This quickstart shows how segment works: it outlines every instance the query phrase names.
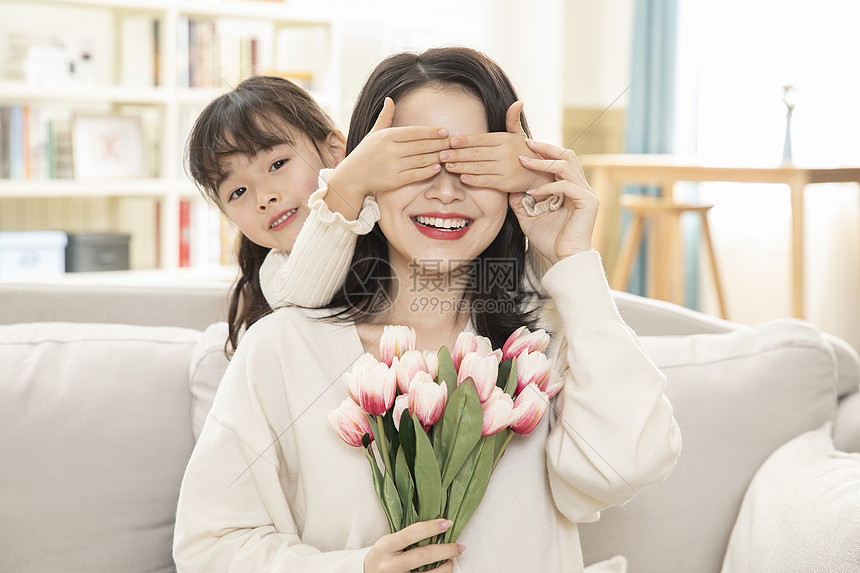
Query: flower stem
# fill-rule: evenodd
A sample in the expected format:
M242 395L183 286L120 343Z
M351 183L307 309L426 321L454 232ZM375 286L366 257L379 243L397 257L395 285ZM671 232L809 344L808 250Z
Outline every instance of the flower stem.
M389 454L389 450L386 436L383 427L383 416L376 416L378 426L380 433L379 439L377 441L387 474L388 473L393 479L394 475Z
M514 432L510 430L507 430L507 435L493 462L492 468L491 472L494 471L512 438L514 434Z

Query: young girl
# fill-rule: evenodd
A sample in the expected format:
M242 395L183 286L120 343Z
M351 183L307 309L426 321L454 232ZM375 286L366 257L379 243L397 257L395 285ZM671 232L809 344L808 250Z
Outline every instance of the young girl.
M344 292L325 310L281 309L252 326L228 369L184 478L177 516L174 553L179 571L262 571L401 572L448 559L437 571L582 572L576 522L595 520L602 508L626 502L641 487L662 480L674 466L681 438L664 392L665 378L644 355L635 336L618 315L591 239L598 204L573 153L548 144L528 143L544 159L521 160L533 173L550 172L556 180L529 191L538 201L559 193L562 208L535 217L526 213L520 193L465 186L455 169L375 194L381 216L375 232L359 237ZM362 451L343 445L325 418L344 398L342 375L364 351L375 352L385 324L412 326L420 349L452 348L458 332L465 329L489 337L497 347L521 324L544 327L554 335L547 351L565 384L548 415L526 439L513 441L494 473L484 498L460 538L461 543L405 548L448 528L451 522L431 519L390 535ZM394 126L444 125L454 139L505 129L505 112L518 99L508 79L495 63L471 49L448 48L388 57L373 72L355 105L347 151L357 150L381 109L395 103ZM513 285L489 283L486 289L466 290L455 276L466 267L479 279L499 259L513 263ZM552 265L541 280L542 297L526 289L526 237L530 248ZM329 190L363 186L351 154L328 176ZM430 290L464 312L413 312L413 303ZM360 269L374 268L371 280Z
M289 304L312 307L328 304L346 274L357 234L367 233L379 216L374 203L362 203L371 190L396 187L405 182L424 179L440 171L439 151L450 149L445 128L417 127L386 131L366 140L361 152L382 167L365 174L364 180L376 188L328 195L308 200L317 186L320 169L334 167L343 159L345 141L330 118L303 89L283 78L259 76L242 81L235 89L213 100L201 113L191 130L186 151L187 171L201 190L240 230L236 256L241 274L231 294L228 317L230 346L235 349L242 331L278 306ZM525 169L515 177L498 178L496 167L486 168L517 151L516 138L461 142L460 153L471 152L472 161L460 164L465 177L474 176L480 184L498 185L523 184ZM393 105L381 111L373 134L390 127ZM260 287L260 273L273 275L268 303ZM511 107L510 120L518 131L520 105ZM303 240L298 242L292 261L287 258L306 222ZM511 174L510 166L500 172Z

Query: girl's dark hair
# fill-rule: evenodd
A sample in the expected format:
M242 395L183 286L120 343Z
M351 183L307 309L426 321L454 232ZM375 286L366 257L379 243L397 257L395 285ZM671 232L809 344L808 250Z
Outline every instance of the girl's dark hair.
M234 89L218 97L208 104L195 121L187 141L185 153L185 169L206 199L224 212L224 208L217 189L226 176L225 165L228 155L239 154L253 158L259 153L283 144L294 145L296 134L304 134L321 155L320 148L330 134L337 131L333 121L307 92L289 80L268 76L254 76L243 81ZM259 268L270 249L254 243L240 233L236 250L240 275L231 293L228 316L229 334L226 349L236 348L242 331L272 311L262 293L259 276Z
M508 109L518 98L510 80L499 66L486 55L467 47L432 48L420 54L402 53L386 58L373 71L361 91L352 114L346 152L350 153L370 131L383 106L385 97L391 97L396 104L409 94L425 87L456 87L478 98L484 106L489 132L502 132L506 130L505 116ZM463 300L478 333L489 338L495 347L501 347L511 333L522 325L534 326L535 319L525 309L526 300L531 293L523 288L526 281L525 264L526 239L513 212L508 206L503 227L491 244L472 262L468 284L478 288L467 288ZM351 268L342 290L334 298L328 308L343 308L333 316L338 319L366 322L385 309L396 294L388 258L388 242L377 224L371 233L358 237ZM524 131L531 136L525 118L520 116Z

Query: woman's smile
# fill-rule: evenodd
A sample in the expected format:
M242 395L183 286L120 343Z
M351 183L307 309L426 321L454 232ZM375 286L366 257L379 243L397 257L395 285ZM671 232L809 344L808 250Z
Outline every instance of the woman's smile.
M455 240L460 239L465 236L474 220L468 217L459 214L428 213L411 217L413 222L421 233L430 238L441 240Z

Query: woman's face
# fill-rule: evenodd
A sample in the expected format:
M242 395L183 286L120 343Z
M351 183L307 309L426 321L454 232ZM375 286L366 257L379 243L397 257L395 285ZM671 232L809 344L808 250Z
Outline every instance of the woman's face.
M344 147L343 138L339 134L331 133L328 140L315 146L309 138L293 129L295 145L283 144L267 150L262 150L254 157L238 154L228 156L224 163L226 176L219 186L218 195L225 214L247 238L260 246L290 251L309 212L308 198L317 188L319 170L325 167L334 167L343 157Z
M503 225L508 205L507 193L491 189L468 187L461 183L459 176L442 169L438 174L426 180L407 185L395 190L377 193L376 197L381 213L379 224L389 243L389 256L393 264L414 261L426 269L433 268L443 271L450 271L476 258L495 238ZM436 126L448 128L451 137L486 132L488 128L484 106L478 98L457 87L427 87L409 94L396 103L393 126Z

